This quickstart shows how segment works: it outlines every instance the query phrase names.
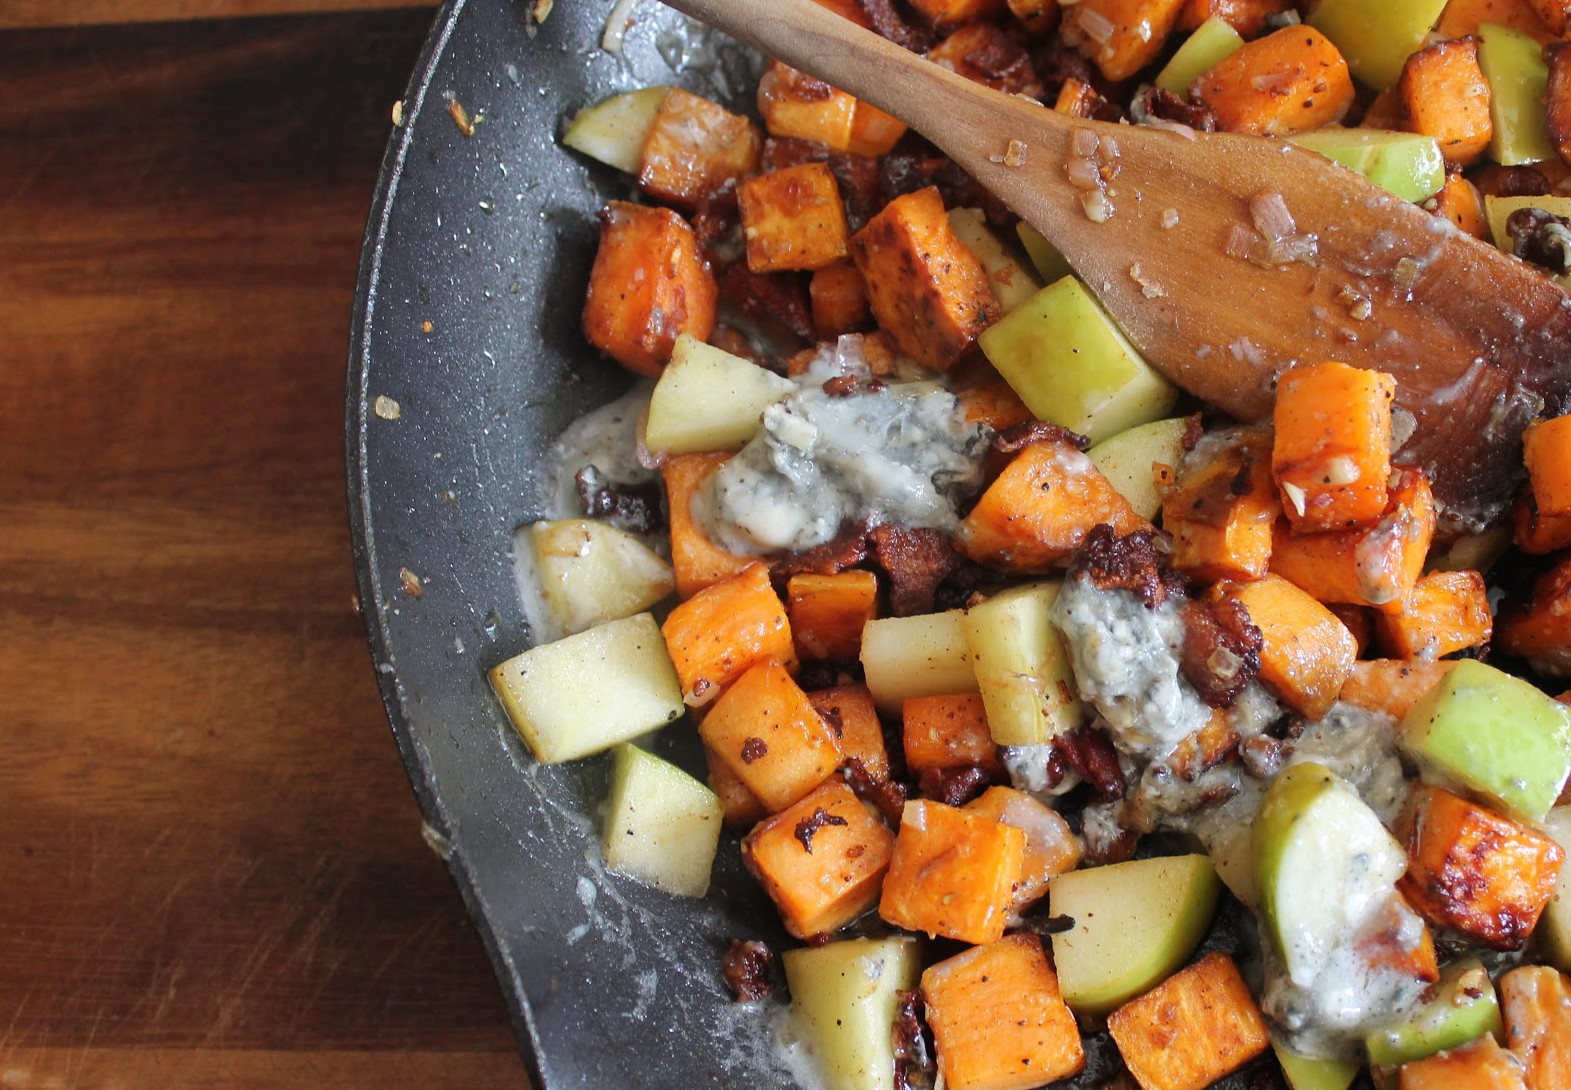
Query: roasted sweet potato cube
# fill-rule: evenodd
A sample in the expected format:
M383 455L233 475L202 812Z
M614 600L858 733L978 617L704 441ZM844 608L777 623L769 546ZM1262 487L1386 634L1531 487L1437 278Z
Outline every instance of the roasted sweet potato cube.
M1548 70L1545 98L1545 120L1546 132L1562 162L1571 164L1571 43L1556 41L1545 44L1543 54Z
M924 799L906 803L879 906L880 916L896 926L976 944L993 942L1003 936L1016 882L1022 871L1026 839L1024 831L983 816Z
M1215 114L1218 127L1226 131L1282 136L1330 125L1340 121L1353 104L1355 93L1347 63L1335 46L1312 26L1289 26L1245 44L1201 76L1195 83L1191 93Z
M730 769L728 765L706 748L707 782L721 802L725 823L728 827L739 830L747 830L768 815L768 810L763 804Z
M853 661L859 657L863 626L878 614L878 578L870 571L853 569L826 575L805 573L792 576L787 583L787 606L799 654L804 660Z
M1009 9L1031 35L1038 37L1044 36L1052 32L1058 24L1060 13L1059 0L1007 0Z
M1053 107L1054 111L1069 117L1088 119L1095 117L1105 103L1103 96L1090 84L1075 77L1069 77L1061 85Z
M855 919L878 901L880 888L890 863L894 837L873 808L861 802L843 780L834 776L802 800L759 824L742 842L742 859L775 903L788 932L802 940L829 934Z
M1032 795L1008 786L992 786L962 808L1020 829L1027 835L1021 875L1017 881L1011 912L1017 916L1046 893L1052 877L1078 867L1083 855L1081 843L1062 816Z
M1151 991L1124 1004L1108 1016L1108 1029L1128 1068L1144 1090L1202 1090L1264 1052L1271 1045L1265 1020L1230 955L1215 951L1166 980Z
M663 201L694 209L757 168L762 138L753 122L709 100L679 88L672 88L656 113L643 153L639 173L639 185L647 192Z
M907 767L914 775L929 770L977 766L991 774L1002 776L1005 770L990 732L981 695L976 692L907 698L902 705L903 744Z
M1532 7L1532 0L1449 0L1433 31L1440 39L1452 39L1478 34L1483 24L1494 23L1512 27L1544 43L1555 37Z
M1414 587L1420 575L1437 527L1437 514L1429 484L1420 470L1400 468L1392 476L1385 510L1373 526L1321 532L1295 532L1288 519L1279 520L1275 526L1270 568L1322 602L1393 607L1399 605Z
M704 589L674 608L661 628L689 706L706 706L720 696L722 690L758 663L774 659L792 669L797 665L787 612L772 587L766 565L757 563Z
M1037 936L1022 933L972 948L928 968L921 977L921 992L933 1033L941 1082L952 1090L1028 1090L1080 1072L1086 1060L1076 1020L1062 998L1055 973Z
M1472 164L1486 153L1494 130L1490 110L1490 89L1479 64L1476 39L1465 38L1436 42L1410 55L1399 78L1398 86L1408 131L1434 136L1449 167L1456 169Z
M1526 428L1523 435L1523 455L1537 512L1541 515L1554 517L1571 515L1571 414L1533 423Z
M748 179L738 186L738 201L749 269L757 273L818 269L846 258L849 235L844 208L834 175L826 163L812 162L768 172Z
M1552 34L1562 36L1571 31L1571 0L1529 0L1530 5L1541 21Z
M1280 488L1284 512L1297 530L1309 532L1352 528L1379 520L1387 508L1392 408L1397 385L1390 374L1330 362L1296 366L1279 378L1274 415L1273 472Z
M1262 634L1260 679L1284 704L1313 721L1319 719L1330 709L1352 671L1356 652L1354 638L1330 610L1290 582L1274 574L1252 583L1220 583L1212 592L1241 602Z
M958 540L963 551L976 562L1010 572L1043 572L1068 559L1095 526L1108 523L1119 536L1151 527L1084 454L1065 441L1043 440L1021 450L987 490L961 525Z
M1188 0L1180 14L1179 29L1193 31L1209 18L1216 17L1225 22L1246 39L1254 38L1267 28L1269 17L1294 8L1293 0Z
M1355 662L1352 673L1342 687L1339 700L1370 710L1382 712L1399 720L1442 679L1453 663L1446 661L1411 661L1395 659L1376 659Z
M769 659L751 667L722 692L699 726L699 734L708 750L721 759L770 812L781 811L820 785L840 766L842 755L838 737L781 663Z
M964 411L965 419L972 423L984 423L997 430L1034 420L1034 415L1004 378L985 361L972 376L963 377L955 383L954 391Z
M981 261L954 234L937 187L928 187L892 200L851 239L852 256L865 281L873 314L901 352L930 368L948 369L985 329L1002 314Z
M1103 75L1112 82L1127 79L1159 57L1177 24L1186 0L1081 0L1064 11L1060 28L1062 39L1096 64Z
M870 776L877 780L888 779L891 772L882 726L871 693L865 684L850 684L809 692L808 698L819 713L837 734L844 759L855 759Z
M677 593L681 598L688 598L705 588L742 571L757 562L757 558L731 552L709 538L693 514L693 500L708 479L732 454L725 452L701 452L669 457L662 467L662 478L667 500L672 563Z
M1238 731L1224 710L1214 708L1206 724L1178 742L1166 763L1183 781L1193 782L1203 773L1221 764L1237 751L1241 738Z
M856 101L850 138L845 151L853 155L872 158L887 154L907 131L905 123L862 100Z
M1525 659L1539 673L1554 677L1571 677L1571 555L1559 560L1535 581L1528 601L1510 601L1497 618L1494 641L1503 652Z
M1361 938L1358 949L1366 964L1375 969L1399 973L1409 979L1431 983L1440 980L1440 970L1431 931L1420 922L1420 932L1415 943L1412 931L1414 911L1399 894L1386 901L1379 914Z
M1483 645L1492 633L1492 618L1484 579L1478 572L1464 571L1435 572L1418 580L1411 592L1399 602L1376 613L1376 624L1382 650L1394 658L1433 660L1463 649Z
M870 325L870 313L865 283L854 265L847 261L817 269L810 278L809 289L810 306L815 334L825 340L864 330Z
M602 210L599 246L592 269L581 323L587 340L636 374L657 378L668 360L677 337L684 332L705 340L713 329L718 290L691 227L673 210L612 201Z
M929 24L940 29L947 29L966 23L992 19L1002 14L1005 9L1004 0L911 0L911 6L923 16Z
M1515 968L1499 980L1500 1000L1509 1048L1525 1067L1526 1090L1550 1090L1571 1086L1571 980L1550 966L1533 965Z
M776 137L816 141L835 151L846 151L851 141L857 101L853 96L803 72L776 61L769 61L761 78L757 95L757 106L768 132Z
M1532 1090L1524 1081L1522 1066L1516 1057L1501 1047L1493 1036L1487 1034L1458 1048L1443 1051L1400 1067L1398 1090Z
M945 66L966 78L1004 92L1038 98L1045 92L1025 44L995 23L973 23L959 28L930 50L927 59Z
M1415 910L1437 926L1456 930L1483 944L1501 950L1521 949L1553 894L1565 852L1553 839L1508 817L1436 787L1424 787L1414 796L1407 838L1409 866L1398 887Z
M1571 515L1548 516L1539 512L1530 485L1524 485L1510 509L1509 515L1513 542L1521 551L1534 555L1546 555L1571 547Z
M1268 428L1236 428L1207 436L1183 457L1163 498L1163 528L1173 536L1172 566L1188 576L1207 583L1228 579L1244 581L1262 577L1267 571L1272 551L1272 525L1281 511L1271 470L1272 437Z
M1437 215L1450 221L1465 233L1484 241L1490 241L1490 233L1485 212L1483 196L1475 185L1459 172L1451 172L1439 192L1424 205Z

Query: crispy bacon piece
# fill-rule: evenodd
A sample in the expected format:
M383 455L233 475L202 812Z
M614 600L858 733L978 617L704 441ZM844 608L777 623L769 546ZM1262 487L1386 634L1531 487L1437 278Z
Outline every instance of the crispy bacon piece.
M915 1090L920 1087L932 1087L936 1073L936 1056L929 1029L923 1016L923 1006L919 990L907 990L899 994L894 1025L895 1090Z
M1092 528L1070 566L1070 577L1085 577L1099 589L1122 589L1136 593L1148 609L1154 609L1172 595L1185 593L1184 579L1165 565L1166 553L1159 545L1157 535L1151 531L1137 531L1120 537L1106 524Z
M846 826L849 822L843 817L831 813L823 807L817 807L813 812L799 821L794 830L794 835L809 855L812 851L811 843L816 830L828 826Z
M1091 445L1089 438L1066 428L1039 420L1031 420L998 431L994 436L991 444L993 451L1002 454L1014 454L1035 442L1052 441L1067 443L1084 453Z
M723 978L739 1002L752 1002L766 998L774 991L774 984L770 976L770 969L775 955L767 944L756 940L732 940L724 956L722 967Z
M1211 109L1203 104L1188 101L1171 92L1149 84L1136 97L1132 105L1132 114L1138 120L1148 117L1153 119L1180 124L1197 131L1211 132L1216 130L1216 118Z
M979 765L966 765L949 768L930 768L923 771L919 780L918 791L921 796L953 807L960 807L980 794L984 789L995 781L993 776Z
M816 338L812 323L806 281L800 274L780 273L754 274L740 261L724 267L717 276L720 297L753 322L767 329L779 341L792 342L799 347L813 343Z
M1106 802L1122 799L1128 789L1114 744L1106 732L1094 727L1081 727L1057 736L1053 743L1056 751L1062 754L1066 764L1077 772L1092 788L1098 801Z
M845 523L833 539L822 544L778 560L772 565L771 576L777 586L781 586L794 575L804 574L819 575L832 575L861 564L868 557L869 531L866 521Z
M1244 605L1235 599L1220 598L1212 601L1187 600L1183 606L1184 638L1180 659L1180 672L1206 703L1215 708L1230 708L1248 683L1259 675L1262 632L1252 622Z
M891 0L857 0L857 4L868 18L875 32L881 36L911 51L924 53L933 45L934 36L930 30L906 20L897 9Z
M841 765L839 772L858 798L874 806L892 828L898 828L907 796L904 785L892 779L877 779L867 772L860 759L851 756Z
M960 567L963 558L946 532L930 528L906 529L890 523L874 527L870 535L874 561L889 577L891 614L899 617L933 612L936 591L941 582Z
M593 464L581 468L575 476L575 484L582 509L587 517L602 519L630 533L648 534L664 529L665 523L660 502L661 490L659 484L631 485L613 481Z

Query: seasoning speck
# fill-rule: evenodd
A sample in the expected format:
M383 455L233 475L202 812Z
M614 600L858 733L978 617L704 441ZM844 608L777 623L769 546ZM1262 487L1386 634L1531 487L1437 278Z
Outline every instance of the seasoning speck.
M401 127L403 123L403 119L404 101L401 99L394 102L391 109L391 118L392 124L396 127Z
M1170 229L1178 225L1180 221L1180 216L1176 208L1168 208L1163 211L1161 218L1161 226L1165 229Z
M551 13L554 7L554 0L535 0L532 10L532 17L536 25L543 24Z
M397 401L390 397L383 395L378 395L373 401L373 410L376 416L382 419L391 421L401 419L401 406Z
M1018 167L1024 164L1026 158L1027 146L1024 142L1016 139L1011 139L1003 159L1003 165L1010 167Z
M421 331L426 334L430 334L434 328L433 323L429 320L422 321Z
M403 591L413 598L420 598L423 594L423 585L420 577L404 566L399 571L400 586Z
M455 97L448 97L447 109L455 124L464 137L473 137L475 130L475 121L459 100Z

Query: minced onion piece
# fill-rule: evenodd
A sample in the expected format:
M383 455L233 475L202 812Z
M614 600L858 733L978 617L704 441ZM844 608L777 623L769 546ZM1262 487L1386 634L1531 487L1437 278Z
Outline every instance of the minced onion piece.
M1100 12L1088 7L1083 7L1076 10L1077 27L1092 41L1101 46L1106 46L1116 30L1116 25Z
M1101 183L1100 173L1095 163L1087 158L1071 158L1066 162L1065 167L1066 174L1071 184L1081 189L1091 190L1100 188Z
M1296 234L1296 224L1281 193L1267 190L1250 198L1249 206L1251 217L1256 228L1265 239L1274 244Z
M622 51L625 35L632 25L634 12L639 0L617 0L606 20L600 46L604 51L619 55Z
M1112 218L1114 211L1114 206L1105 194L1099 190L1092 190L1082 195L1082 205L1087 218L1097 223L1104 223Z
M1088 128L1077 128L1073 133L1071 139L1071 150L1074 155L1082 157L1088 157L1094 154L1098 149L1100 142L1098 135L1092 130Z

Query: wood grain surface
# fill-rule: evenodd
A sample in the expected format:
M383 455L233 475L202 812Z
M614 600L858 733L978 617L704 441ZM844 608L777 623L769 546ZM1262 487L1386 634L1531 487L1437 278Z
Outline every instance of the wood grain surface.
M81 26L158 21L225 18L294 13L319 13L411 7L432 9L434 0L0 0L0 28Z
M347 335L357 254L389 120L430 20L429 10L0 33L0 741L0 1088L527 1087L498 986L443 865L423 844L418 813L380 705L355 604L345 513L342 418Z

